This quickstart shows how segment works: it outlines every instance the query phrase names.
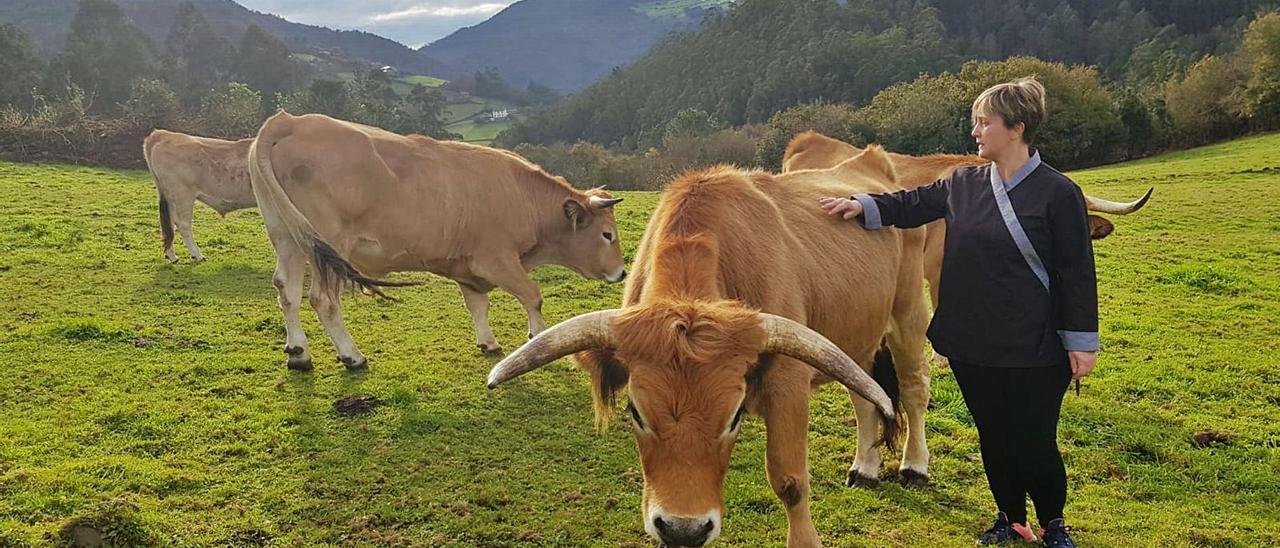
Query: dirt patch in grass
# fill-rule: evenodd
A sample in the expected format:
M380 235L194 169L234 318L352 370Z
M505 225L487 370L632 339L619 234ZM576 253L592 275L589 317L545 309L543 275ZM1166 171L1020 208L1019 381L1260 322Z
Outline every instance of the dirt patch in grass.
M333 405L333 409L339 416L348 417L364 416L372 414L376 408L385 403L373 396L367 395L358 395L342 398L335 401Z
M1193 437L1193 444L1197 447L1207 447L1217 445L1229 445L1231 441L1231 435L1214 430L1207 430L1195 434Z

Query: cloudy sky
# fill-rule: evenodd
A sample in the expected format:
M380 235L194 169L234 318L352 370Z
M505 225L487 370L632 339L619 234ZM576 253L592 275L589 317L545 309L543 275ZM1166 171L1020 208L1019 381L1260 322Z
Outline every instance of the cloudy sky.
M279 15L291 21L342 29L356 29L371 32L416 48L441 38L460 28L477 24L497 13L515 1L513 0L363 0L356 2L345 0L237 0L241 5L257 11Z

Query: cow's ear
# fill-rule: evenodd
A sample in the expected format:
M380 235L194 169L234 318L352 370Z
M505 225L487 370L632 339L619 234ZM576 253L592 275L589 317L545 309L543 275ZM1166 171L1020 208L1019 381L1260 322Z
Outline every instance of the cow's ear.
M1096 240L1104 238L1111 234L1114 230L1114 226L1108 219L1095 215L1088 215L1088 225L1090 234L1090 238Z
M563 204L563 210L566 218L572 223L575 228L580 228L588 224L591 218L591 214L586 205L574 198L568 198Z
M897 182L897 176L893 163L884 149L877 145L870 145L852 160L859 163L866 169L868 173L891 182Z
M629 372L617 359L612 349L596 349L575 353L572 360L590 375L593 388L593 403L597 427L607 426L613 415L618 395L627 387L629 380Z

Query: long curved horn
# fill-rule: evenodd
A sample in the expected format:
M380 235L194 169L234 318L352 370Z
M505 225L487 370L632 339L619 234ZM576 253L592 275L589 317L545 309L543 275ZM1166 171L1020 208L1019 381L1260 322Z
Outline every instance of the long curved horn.
M1126 215L1134 212L1140 209L1147 203L1153 192L1154 188L1152 187L1139 199L1133 202L1127 203L1119 203L1092 197L1086 194L1085 197L1087 208L1090 211L1122 215Z
M555 325L539 334L506 357L493 367L488 377L488 389L494 389L500 384L565 356L579 351L596 348L612 348L615 341L611 323L618 310L613 309L582 314Z
M609 208L624 200L622 198L604 198L597 196L591 196L589 199L589 203L592 207L599 208Z
M892 426L896 421L894 406L885 391L852 359L833 343L815 331L793 320L767 313L760 313L767 338L763 352L782 354L801 360L834 379L876 406L885 421L887 438L891 433Z

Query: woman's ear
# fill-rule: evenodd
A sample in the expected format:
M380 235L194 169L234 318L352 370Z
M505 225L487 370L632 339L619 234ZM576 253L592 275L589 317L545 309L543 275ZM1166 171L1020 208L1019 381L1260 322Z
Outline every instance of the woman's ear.
M1026 126L1024 122L1018 122L1010 128L1013 133L1017 141L1023 141L1024 131L1025 133Z

